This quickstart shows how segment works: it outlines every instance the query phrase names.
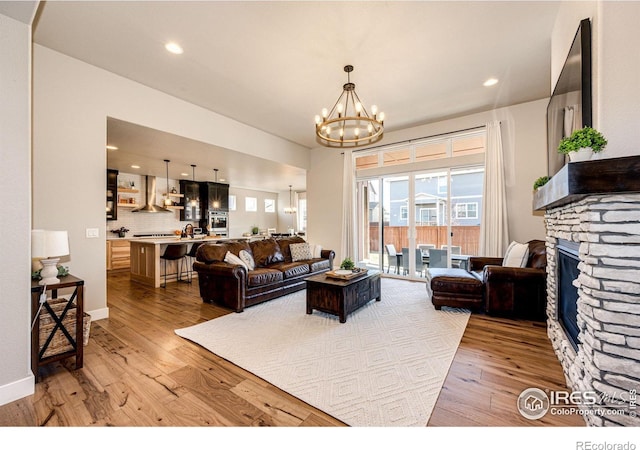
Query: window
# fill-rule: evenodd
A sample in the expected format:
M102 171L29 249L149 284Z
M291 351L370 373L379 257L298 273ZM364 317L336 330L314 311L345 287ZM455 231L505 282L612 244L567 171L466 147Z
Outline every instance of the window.
M407 206L401 206L400 209L400 220L406 221L407 219L408 221L408 210Z
M378 157L377 153L372 155L367 155L356 157L355 162L356 169L360 169L373 168L378 166Z
M484 154L486 143L486 131L483 127L478 129L445 134L384 146L374 151L365 151L361 154L354 154L354 164L357 171L383 167L389 167L403 165L408 166L414 163L423 163L423 167L435 160L463 157L478 154ZM442 162L436 161L432 163L442 168ZM477 164L479 158L473 158L473 164Z
M438 159L447 157L447 146L445 142L436 142L434 143L426 143L416 146L415 153L415 160L416 162L428 160Z
M447 193L447 176L439 176L438 179L438 194L441 194L446 195Z
M408 149L399 150L387 151L383 153L383 165L388 166L402 164L406 164L410 162L410 150Z
M437 216L438 218L437 210L434 206L433 208L420 208L419 211L417 225L426 225L433 226L437 225Z
M273 199L266 199L265 198L264 203L265 212L270 213L274 213L276 209L275 206L275 200Z
M245 211L250 212L256 212L257 210L257 199L253 197L246 197L245 200Z
M298 202L298 231L306 231L307 225L307 202L306 198L300 198Z
M234 195L229 195L229 210L231 211L235 211L236 209L236 196Z
M478 153L485 153L485 134L479 136L465 137L452 140L453 148L453 156L460 156L473 154Z
M471 203L459 203L455 204L453 213L455 219L478 219L478 202L473 202Z

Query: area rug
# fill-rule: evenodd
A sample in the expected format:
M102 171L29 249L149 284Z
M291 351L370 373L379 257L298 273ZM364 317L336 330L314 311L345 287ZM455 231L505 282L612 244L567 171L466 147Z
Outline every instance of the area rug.
M381 282L382 301L371 302L347 317L346 323L341 324L336 316L315 311L310 315L306 315L306 291L301 291L245 309L241 314L234 313L194 326L176 330L176 334L199 345L258 376L285 391L351 426L394 427L425 426L429 419L469 318L467 310L447 309L436 311L430 301L424 283L384 278Z

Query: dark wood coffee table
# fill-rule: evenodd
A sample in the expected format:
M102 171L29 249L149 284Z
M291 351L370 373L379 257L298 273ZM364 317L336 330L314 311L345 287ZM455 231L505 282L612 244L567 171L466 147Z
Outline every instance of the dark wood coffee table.
M350 280L344 280L327 277L325 273L306 278L307 287L306 298L306 314L312 314L313 309L338 316L340 323L345 323L347 315L353 312L373 299L381 301L380 275L378 271L369 270L366 274Z

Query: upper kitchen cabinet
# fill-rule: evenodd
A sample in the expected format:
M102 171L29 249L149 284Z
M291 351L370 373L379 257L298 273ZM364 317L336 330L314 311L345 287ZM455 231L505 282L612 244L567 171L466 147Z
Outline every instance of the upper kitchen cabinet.
M229 186L228 184L212 182L201 183L202 188L201 193L207 214L210 211L229 211Z
M200 187L200 183L195 181L181 180L179 181L180 187L180 191L183 196L181 200L181 204L179 205L185 208L180 210L180 221L200 221L202 218L202 200Z
M118 174L118 170L111 169L107 169L106 194L106 220L117 220L117 194L118 180L117 182Z

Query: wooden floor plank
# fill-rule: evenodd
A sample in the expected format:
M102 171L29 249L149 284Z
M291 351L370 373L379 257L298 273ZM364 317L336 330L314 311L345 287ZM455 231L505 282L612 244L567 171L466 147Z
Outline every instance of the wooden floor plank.
M169 283L168 289L155 289L130 281L128 272L110 272L107 277L110 318L92 323L90 342L85 348L83 369L75 370L72 359L40 368L41 381L36 385L35 394L0 407L0 426L217 426L339 427L345 424L296 398L243 369L176 335L173 330L204 322L232 312L221 307L204 303L199 299L197 283ZM525 419L517 412L516 401L519 393L527 387L566 389L564 376L547 336L545 323L512 320L472 314L427 426L585 426L580 416L548 416L536 421Z

